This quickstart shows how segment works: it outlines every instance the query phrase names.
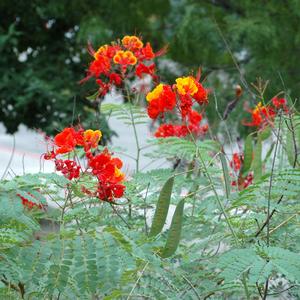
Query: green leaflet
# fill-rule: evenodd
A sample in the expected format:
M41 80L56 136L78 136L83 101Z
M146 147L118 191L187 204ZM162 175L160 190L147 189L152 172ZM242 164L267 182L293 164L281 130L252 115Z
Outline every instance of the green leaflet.
M254 174L254 181L256 182L261 178L262 174L262 140L260 136L260 134L257 139L257 141L254 153L254 159L252 163L252 167Z
M244 152L244 159L242 169L242 174L248 172L251 166L252 160L253 149L252 142L252 135L249 134L246 139L245 141Z
M226 198L228 199L230 195L230 187L231 189L229 174L227 163L225 156L223 153L220 153L220 157L222 165L223 173L224 177L225 185Z
M86 98L86 99L91 101L95 101L99 95L99 94L98 90L97 92L89 96L84 97Z
M174 175L167 180L162 189L159 196L154 216L149 236L154 236L161 232L165 223L168 212L174 181Z
M110 226L107 226L104 230L104 231L109 233L114 237L116 241L120 243L120 245L126 252L131 253L132 253L132 247L130 243L123 235L118 229L118 228Z
M286 139L286 151L288 159L289 162L292 167L294 164L295 157L294 148L293 133L289 130L287 130Z
M166 258L171 256L175 253L179 243L181 234L182 224L183 214L185 199L182 199L178 204L175 211L174 216L173 215L171 226L169 231L168 236L164 249L162 250L161 257Z
M262 132L260 132L260 136L262 140L263 141L267 139L271 136L272 131L270 126L268 126L264 128Z
M265 164L270 157L273 151L275 144L276 143L272 143L264 159L263 163Z

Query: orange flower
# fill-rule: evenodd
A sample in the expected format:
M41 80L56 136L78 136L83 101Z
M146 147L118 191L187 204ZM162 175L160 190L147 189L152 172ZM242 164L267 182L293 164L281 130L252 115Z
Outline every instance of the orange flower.
M187 94L193 96L198 90L198 88L193 77L189 76L187 77L181 77L176 79L176 87L180 95L185 95Z
M114 55L113 59L114 63L122 65L134 65L137 63L137 59L134 54L130 51L124 51L120 50Z
M100 130L92 130L91 129L84 131L83 135L84 141L84 142L89 144L91 146L89 147L96 148L98 146L98 142L99 142L102 136L102 134Z
M130 36L126 35L122 40L122 43L124 47L130 50L134 50L141 49L143 47L143 43L138 37L134 36Z

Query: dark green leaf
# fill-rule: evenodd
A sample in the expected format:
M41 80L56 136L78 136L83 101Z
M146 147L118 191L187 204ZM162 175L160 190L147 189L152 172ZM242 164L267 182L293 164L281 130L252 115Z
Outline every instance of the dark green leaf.
M293 134L290 130L287 130L286 139L286 151L288 159L289 162L292 167L294 165L295 157L294 147Z
M182 199L178 204L175 211L172 221L167 240L166 244L162 252L161 257L166 258L171 256L175 253L179 243L181 234L182 226L183 214L185 199Z
M162 189L160 193L155 212L149 236L154 236L161 232L162 229L165 223L168 212L174 181L174 177L172 176L167 180Z

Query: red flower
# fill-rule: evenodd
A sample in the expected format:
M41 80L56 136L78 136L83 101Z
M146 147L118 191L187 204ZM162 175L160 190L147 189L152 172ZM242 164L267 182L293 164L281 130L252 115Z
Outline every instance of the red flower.
M166 111L170 111L174 109L176 104L176 95L173 91L171 87L172 86L167 85L159 84L152 92L148 93L146 98L149 103L148 110L148 114L150 118L155 119L161 114L162 116Z
M147 109L148 114L150 118L155 119L158 117L161 112L160 104L160 100L159 99L155 99L153 100L152 100Z
M19 196L21 198L23 206L29 209L31 209L35 207L39 208L40 209L44 208L43 207L42 204L38 204L34 202L33 202L28 199L24 197L19 194L16 195ZM28 192L28 195L34 198L35 198L32 194Z
M109 82L116 85L116 86L120 86L122 83L122 79L120 75L116 73L111 73L109 76Z
M288 112L287 102L285 98L281 98L275 97L272 99L272 103L274 107L278 110L282 108L285 112Z
M143 74L148 74L152 76L154 78L158 77L154 75L155 71L155 65L154 63L148 66L144 65L143 63L139 63L136 68L136 72L135 70L136 75L140 78L142 78Z
M103 152L97 155L91 159L88 166L92 169L92 173L97 176L99 181L97 190L99 199L111 201L114 198L118 198L122 197L126 187L121 184L124 178L124 174L120 170L123 164L119 158L113 158L106 148Z
M80 166L78 166L76 162L71 160L64 160L59 159L55 160L56 169L57 171L61 171L64 176L70 180L71 180L74 178L78 178L80 175Z
M103 56L99 56L98 59L97 59L92 62L91 63L88 70L88 76L93 76L97 78L98 77L102 74L108 74L111 68L110 61L107 57Z
M264 128L271 120L272 122L276 115L276 113L273 107L269 106L263 106L260 101L260 103L251 111L250 110L252 119L251 122L244 122L244 125L247 126L251 126L263 128Z
M198 112L194 110L190 110L188 115L189 121L190 123L194 125L198 125L201 121L202 119L202 115L198 113Z
M232 161L230 161L230 167L236 172L240 170L241 168L241 162L242 164L240 156L238 153L234 153L232 159Z
M192 109L193 104L192 99L190 95L186 94L187 95L179 95L180 103L180 110L182 118L185 119L185 117L189 114Z
M159 138L163 138L175 136L175 126L171 124L162 124L156 131L154 134L155 137Z
M141 61L142 60L150 60L154 58L156 56L149 42L147 42L145 47L143 48L142 48L140 56Z
M105 183L99 183L97 191L97 196L100 200L109 201L113 200L115 198L121 198L123 195L125 190L125 186L121 184L108 182L103 182Z
M57 158L56 157L56 155L54 151L50 151L50 152L45 153L43 157L45 160L49 160Z
M57 134L54 138L54 144L59 148L56 150L56 154L60 154L67 153L73 151L77 143L76 136L76 130L75 132L74 128L65 128L61 133Z
M97 79L96 82L99 86L99 96L104 96L109 92L111 88L111 84L109 83L104 83L101 79Z
M96 52L90 47L91 52L90 50L92 56L97 60L101 57L105 57L111 59L113 58L117 51L121 50L121 47L118 45L103 45L105 46L101 46Z
M256 127L263 128L270 123L273 122L279 110L282 109L285 113L289 113L289 108L288 108L286 99L282 98L274 97L271 102L270 104L266 105L263 106L261 102L257 104L257 106L252 110L250 110L251 115L252 119L251 122L243 122L244 125L248 126L252 126Z
M193 97L197 102L197 103L201 105L204 104L208 104L208 90L203 87L202 84L195 80L195 83L198 89L196 93L193 96Z

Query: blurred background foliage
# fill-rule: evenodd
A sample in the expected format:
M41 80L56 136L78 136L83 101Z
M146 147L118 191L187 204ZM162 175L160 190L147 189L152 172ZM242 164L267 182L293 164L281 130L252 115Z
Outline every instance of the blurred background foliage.
M300 90L300 71L298 64L300 41L300 0L279 1L275 0L261 1L243 0L239 1L229 0L113 0L108 1L96 0L54 0L50 1L28 0L1 0L0 5L0 121L4 123L9 133L14 133L21 122L31 128L39 128L51 134L74 121L80 121L87 126L92 125L94 118L94 106L84 97L93 92L94 84L79 85L78 81L84 77L89 58L85 48L88 40L96 47L127 34L142 34L144 41L150 41L156 51L168 43L169 49L166 59L160 61L162 80L173 80L176 76L196 72L200 65L202 69L202 77L213 92L208 110L209 119L213 129L217 130L220 123L215 111L215 98L221 115L228 102L234 99L235 92L234 86L239 83L244 89L244 94L237 107L227 120L237 127L245 116L243 105L247 100L252 106L258 99L253 96L251 84L258 76L270 81L266 94L266 100L283 90L290 92L292 97L297 97ZM102 120L102 128L108 125Z

